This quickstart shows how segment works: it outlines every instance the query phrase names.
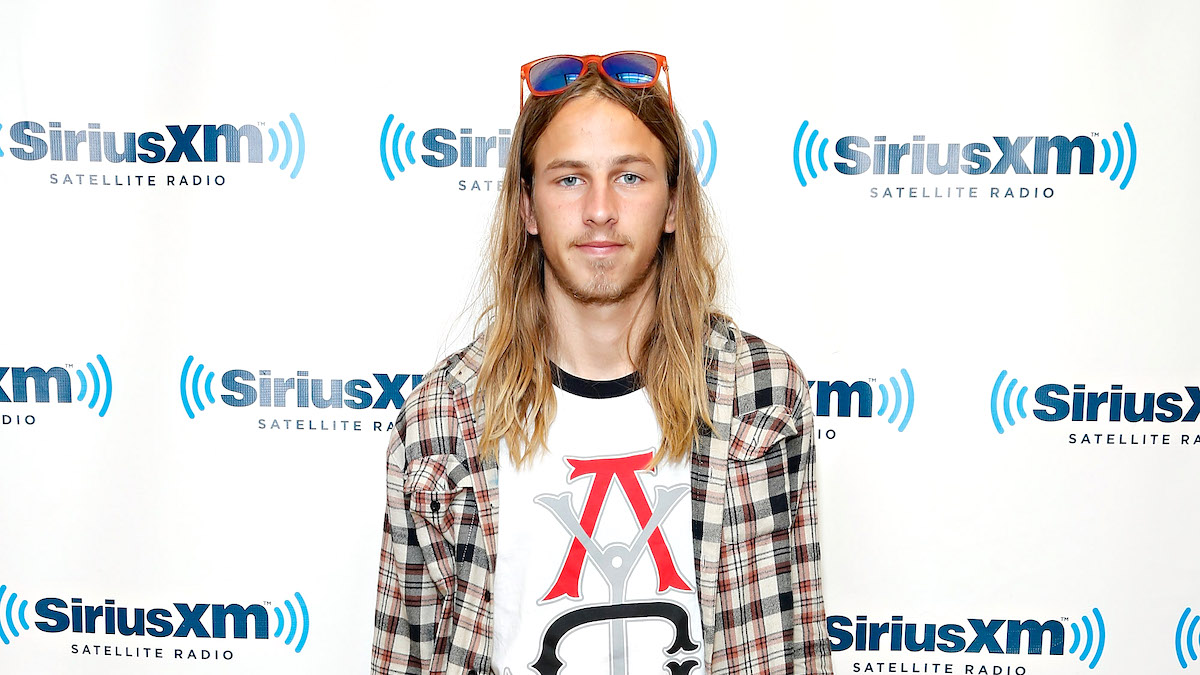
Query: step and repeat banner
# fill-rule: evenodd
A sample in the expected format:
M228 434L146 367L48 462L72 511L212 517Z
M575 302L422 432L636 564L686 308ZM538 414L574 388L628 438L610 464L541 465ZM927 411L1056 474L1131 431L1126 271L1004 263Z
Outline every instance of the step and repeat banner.
M837 3L455 3L100 3L3 0L0 12L0 266L5 280L0 322L0 673L364 673L368 666L383 512L386 438L399 408L435 361L470 338L481 246L511 143L519 65L542 55L644 49L665 54L697 170L719 213L726 242L727 307L743 328L787 348L809 377L816 416L827 617L837 672L1017 675L1171 673L1200 668L1200 397L1197 162L1187 146L1200 121L1200 9L1183 2Z

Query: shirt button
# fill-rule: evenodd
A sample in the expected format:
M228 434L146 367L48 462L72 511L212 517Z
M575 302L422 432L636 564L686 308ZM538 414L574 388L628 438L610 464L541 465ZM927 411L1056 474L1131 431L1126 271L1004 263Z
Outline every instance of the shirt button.
M435 500L430 503L430 508L432 512L436 513L440 510L441 506L438 501Z
M467 673L467 675L477 675L477 671L474 669L470 669Z
M483 597L485 601L486 602L490 602L492 598L490 591L485 590Z

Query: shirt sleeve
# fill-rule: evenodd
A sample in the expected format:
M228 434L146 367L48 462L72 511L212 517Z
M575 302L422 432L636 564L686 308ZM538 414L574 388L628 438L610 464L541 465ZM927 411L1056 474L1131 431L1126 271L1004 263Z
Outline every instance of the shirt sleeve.
M405 450L405 415L402 411L389 442L387 473L387 506L384 517L371 664L371 673L378 675L394 675L400 673L427 673L434 649L436 622L435 612L439 605L436 588L427 571L424 554L418 540L413 518L406 506L404 490Z
M832 675L833 669L823 598L820 568L821 549L818 539L817 516L817 490L814 468L815 431L808 387L805 378L800 376L801 398L794 412L794 424L799 433L787 440L789 487L789 501L793 509L792 534L796 568L793 575L793 600L795 653L802 667L795 672L810 675Z

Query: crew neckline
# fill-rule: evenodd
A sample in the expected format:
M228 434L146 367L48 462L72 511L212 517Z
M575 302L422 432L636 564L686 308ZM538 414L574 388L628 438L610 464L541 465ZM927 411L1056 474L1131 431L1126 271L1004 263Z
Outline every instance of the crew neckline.
M642 387L642 382L636 371L622 377L610 380L590 380L573 375L563 370L557 364L550 362L555 386L570 394L592 399L602 399L620 397L634 392Z

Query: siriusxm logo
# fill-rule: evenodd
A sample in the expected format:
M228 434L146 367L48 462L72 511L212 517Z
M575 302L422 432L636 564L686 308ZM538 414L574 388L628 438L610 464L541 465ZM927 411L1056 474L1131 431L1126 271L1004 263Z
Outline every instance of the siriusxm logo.
M831 381L809 381L810 390L815 400L815 416L828 417L834 415L838 417L886 417L889 424L898 424L897 430L903 432L907 427L912 416L914 405L914 390L912 381L906 369L901 368L900 373L904 385L894 376L889 378L890 389L882 383L871 384L877 380L847 382L843 380ZM874 404L876 390L878 394L878 410ZM833 405L836 396L836 413Z
M717 142L712 126L708 120L703 120L702 125L706 135L702 136L699 129L692 129L688 142L689 148L694 158L694 168L702 186L707 186L712 177L716 165L717 155Z
M73 394L73 380L67 368L56 366L48 369L37 366L16 367L12 366L0 366L0 403L29 403L32 388L33 401L37 403L62 403L81 402L88 397L88 408L94 410L99 406L98 415L103 418L109 410L112 397L112 378L110 368L102 355L97 353L96 358L99 368L91 362L86 363L87 375L80 367L74 370L79 383L78 394ZM7 389L5 383L6 375L8 380Z
M403 173L420 163L433 168L459 167L468 168L503 168L506 164L512 141L511 129L501 128L496 135L479 135L471 128L460 128L457 133L449 128L435 127L421 132L420 143L425 152L414 153L413 146L419 132L406 127L404 122L393 127L395 115L389 114L383 124L378 147L381 165L388 179L394 181L397 173ZM714 174L717 158L717 145L715 132L707 119L702 124L703 132L693 128L687 142L694 158L694 167L702 185L706 186Z
M249 639L252 630L254 639L283 638L284 645L293 646L294 653L300 653L306 644L309 633L309 611L301 594L297 591L293 596L297 603L288 598L283 603L287 613L275 605L270 612L263 604L200 604L172 603L170 608L129 608L116 605L115 600L107 599L97 605L85 605L80 597L72 597L69 602L59 597L42 598L35 603L33 612L43 620L33 622L32 626L42 632L96 634L148 637L204 638L219 639L226 638ZM4 610L0 624L0 643L7 645L24 631L31 631L31 625L27 616L29 600L19 600L16 592L10 592L5 600L6 586L0 584L0 609Z
M1091 136L993 136L989 142L939 142L920 134L903 143L888 142L887 136L843 136L833 143L834 152L841 161L832 162L833 170L845 175L873 174L878 175L919 174L942 175L993 175L1009 173L1019 175L1095 173L1096 145ZM1119 130L1112 132L1113 144L1106 138L1099 139L1102 158L1098 171L1125 190L1131 180L1137 161L1137 145L1132 126L1127 122L1123 124L1124 137ZM817 129L809 129L809 121L804 120L793 141L793 162L795 174L803 187L816 178L830 168L827 154L831 139L822 137Z
M1037 654L1064 655L1066 628L1059 620L981 619L968 619L966 624L905 623L902 615L893 615L890 622L869 622L865 614L853 618L837 615L826 618L832 651L878 651L882 650L918 652L1014 654ZM1105 626L1100 610L1093 608L1092 613L1070 623L1072 642L1067 652L1094 669L1100 660L1105 644Z
M258 406L278 408L292 406L298 407L366 409L400 408L405 400L400 388L409 381L414 388L423 379L422 375L374 373L369 380L364 378L344 379L335 378L327 380L309 376L308 370L298 370L294 377L273 377L270 370L259 370L257 377L252 370L232 369L222 373L220 383L227 393L220 395L221 402L234 407ZM218 398L213 394L214 371L205 372L205 365L196 363L194 356L189 355L184 363L179 380L180 399L189 418L195 419L195 413L206 409L205 403L215 404Z
M1197 626L1200 622L1200 613L1192 616L1192 610L1189 606L1183 611L1177 624L1175 635L1175 652L1181 668L1187 669L1189 665L1189 661L1193 663L1200 659L1197 654L1198 638ZM1187 656L1185 661L1185 651Z
M511 129L499 129L497 134L492 136L478 135L470 128L460 128L457 134L449 128L435 127L421 133L421 144L426 151L419 155L420 163L435 168L443 168L452 166L482 168L490 166L504 168L511 144ZM389 180L395 180L396 172L402 173L418 164L418 156L413 153L413 145L417 132L400 123L393 129L394 115L389 114L384 122L379 143L379 155L384 170Z
M1037 406L1032 408L1032 414L1037 419L1050 422L1060 421L1159 422L1194 422L1200 415L1200 386L1184 386L1184 392L1141 392L1125 391L1122 384L1113 384L1102 390L1092 390L1083 384L1074 384L1070 387L1064 384L1049 383L1038 386L1032 396ZM1010 427L1014 426L1018 417L1023 420L1029 416L1024 403L1030 387L1022 386L1017 390L1018 382L1016 378L1008 378L1008 370L1002 370L993 385L990 401L990 412L994 427L1002 435L1005 431L1004 421Z
M264 141L261 129L266 124L206 124L166 125L164 131L103 131L99 123L88 123L86 129L66 129L61 122L53 121L47 124L26 120L10 125L8 135L16 145L9 147L9 153L16 159L26 161L48 160L58 162L156 163L198 162L203 163L263 163ZM304 133L298 117L294 113L278 123L279 133L273 128L267 128L271 146L266 162L278 163L281 170L291 168L290 177L296 178L304 161L305 149Z

